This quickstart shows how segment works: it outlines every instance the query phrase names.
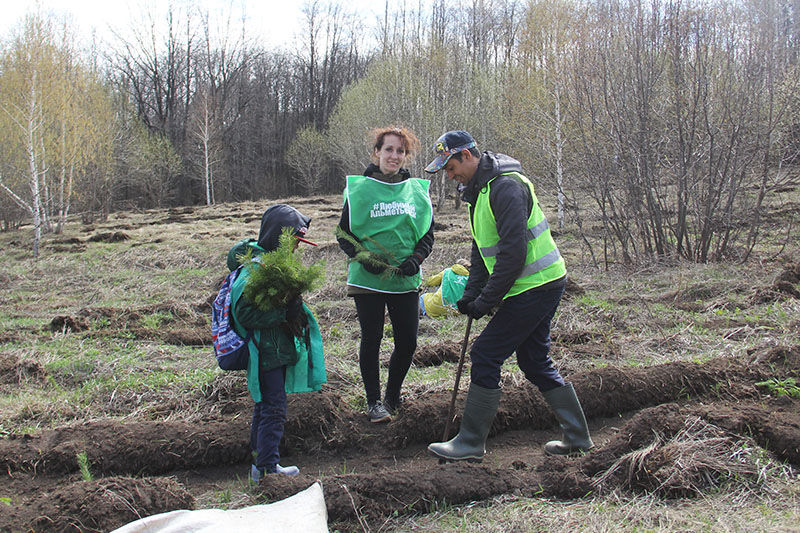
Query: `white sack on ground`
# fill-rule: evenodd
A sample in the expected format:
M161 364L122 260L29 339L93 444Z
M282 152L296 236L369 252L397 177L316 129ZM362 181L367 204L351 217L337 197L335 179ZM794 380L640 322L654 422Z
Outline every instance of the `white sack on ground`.
M292 533L305 533L328 532L327 523L327 513L321 486L318 481L305 490L278 502L232 510L208 509L191 511L187 510L179 510L146 517L130 523L110 533L176 533L195 532L219 533L223 531L235 531L239 533L265 533L269 532Z

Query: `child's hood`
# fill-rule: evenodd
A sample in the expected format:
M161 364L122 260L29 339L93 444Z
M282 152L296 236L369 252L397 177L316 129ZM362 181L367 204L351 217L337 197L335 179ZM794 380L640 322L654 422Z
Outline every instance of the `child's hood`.
M311 222L311 218L304 215L293 207L285 204L277 204L267 209L263 214L261 224L258 241L258 245L267 251L271 251L277 249L280 243L280 236L284 227L291 227L294 234L305 235Z

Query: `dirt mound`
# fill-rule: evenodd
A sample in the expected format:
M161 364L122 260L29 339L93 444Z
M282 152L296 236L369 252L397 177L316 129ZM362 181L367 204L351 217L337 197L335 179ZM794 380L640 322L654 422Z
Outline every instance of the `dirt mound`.
M776 348L764 353L759 353L751 359L722 357L713 359L705 363L683 362L668 363L645 368L618 368L608 367L573 376L572 380L577 390L587 416L612 416L619 413L660 404L682 398L686 400L712 393L718 397L728 396L737 400L744 399L743 395L758 397L760 393L753 383L772 377L789 375L800 368L800 345L790 348ZM748 387L737 387L734 383L748 383Z
M77 244L75 245L67 245L69 246L61 245L53 245L49 247L53 252L60 253L81 253L86 251L87 246L83 244Z
M79 244L83 242L80 238L76 237L69 237L63 236L65 237L56 238L52 240L52 244L64 245L73 244Z
M112 243L125 241L130 239L129 235L122 231L116 231L114 232L103 232L95 234L87 238L87 242L99 242Z
M57 238L50 242L49 249L57 253L78 253L83 252L88 248L79 237L61 237L61 238Z
M644 411L621 428L619 437L607 446L580 458L542 457L531 465L517 459L509 469L461 463L438 465L431 462L412 467L372 473L336 475L325 477L323 487L329 519L334 522L358 523L363 527L374 527L391 515L431 512L443 505L457 505L515 492L531 497L581 498L589 495L619 490L637 493L655 493L665 497L695 496L708 488L732 482L757 486L760 465L757 454L744 455L741 450L751 445L747 439L731 435L695 416L683 414L673 405ZM304 489L316 479L302 475L295 478L268 475L259 486L259 491L270 500L283 499Z
M724 290L722 286L711 283L700 283L671 291L670 291L657 298L657 301L670 304L677 307L694 305L697 300L707 300L719 294Z
M89 320L85 317L80 317L82 316L75 317L67 315L59 315L52 319L49 325L49 330L53 332L80 332L89 329Z
M182 422L120 422L108 420L98 421L46 431L37 436L13 436L0 440L0 463L2 469L10 472L19 470L52 473L50 474L78 472L77 454L86 453L93 472L105 474L161 474L175 470L205 465L237 464L247 461L250 455L248 438L249 434L248 420L237 419L230 422L209 421L193 424Z
M781 281L793 284L797 284L800 283L800 263L796 263L785 266L782 272L777 277L776 281L780 282Z
M17 357L6 354L0 354L0 385L17 385L25 381L43 382L46 378L49 375L42 365L37 362L28 360L20 361Z
M199 346L206 346L211 344L211 336L210 329L206 327L196 327L194 328L186 328L170 330L164 333L162 339L166 343L174 345Z
M24 510L12 504L6 507L0 518L0 531L64 532L69 531L94 532L107 532L143 517L179 509L194 509L196 504L194 498L175 480L168 478L132 478L115 477L92 481L70 483L40 495L28 504Z
M784 281L776 281L773 285L756 289L750 299L750 303L754 305L777 302L788 298L788 297L800 299L800 291L791 283Z
M569 299L575 296L580 296L585 294L586 290L573 279L569 276L565 287L564 298Z
M488 467L464 464L433 465L423 470L395 470L388 473L335 475L325 479L323 486L329 521L362 521L373 527L392 514L402 513L429 512L445 502L455 505L472 501L486 500L496 495L510 492L521 486L522 479L517 479L512 470L499 471ZM265 497L271 500L283 499L306 488L316 480L308 476L301 475L295 478L268 476L259 484L259 489Z
M605 337L601 332L589 331L573 331L569 332L563 331L558 332L553 332L551 336L552 343L571 346L572 345L587 344L599 341L603 341Z
M96 468L107 474L124 474L132 472L155 474L177 469L246 461L249 455L247 417L239 417L233 420L210 420L195 424L184 422L150 422L120 423L106 420L53 430L37 435L0 440L0 469L54 472L73 472L77 470L76 453L86 452ZM754 359L720 358L704 363L670 363L647 368L605 368L574 376L573 381L588 418L608 417L675 401L710 397L716 400L727 397L740 402L761 399L763 395L754 384L768 377L780 377L796 371L800 362L800 347L775 349ZM282 449L287 453L328 451L333 453L357 450L400 449L411 445L438 441L445 425L450 399L450 393L430 393L406 399L393 423L376 431L363 415L346 405L334 391L325 389L317 393L291 396ZM505 388L490 436L517 429L536 430L556 427L556 420L536 389L525 385ZM778 412L776 421L769 426L760 423L756 416L748 416L747 423L762 445L774 451L786 460L797 461L797 433L789 431L798 418L788 413ZM238 412L248 412L242 384L230 387ZM464 394L459 399L453 433L458 429ZM631 435L626 440L639 447L648 439ZM658 427L668 437L669 420L660 420ZM769 413L761 411L762 420L769 420ZM668 412L672 407L661 407Z
M800 281L800 263L786 265L771 285L757 288L751 296L749 301L754 305L766 303L770 303L788 298L800 299L800 291L796 286Z
M704 364L670 363L649 368L599 369L574 378L589 419L641 409L595 450L579 458L532 456L522 460L515 453L508 467L462 464L437 465L432 460L414 461L393 467L373 452L413 448L440 439L450 393L430 393L406 400L393 424L377 428L343 402L335 390L291 396L281 455L291 457L292 453L356 455L375 463L376 471L323 476L322 482L332 528L351 529L355 523L377 528L389 516L424 512L510 493L541 497L576 498L618 490L659 495L666 498L691 496L729 482L758 487L764 459L752 441L772 451L779 460L800 463L800 399L766 397L754 381L796 373L800 364L800 346L755 353L751 357L714 359ZM148 475L250 462L248 415L226 420L206 420L195 422L97 421L27 436L0 438L0 469L17 478L32 472L36 478L60 474L77 475L77 453L86 452L93 475L136 473ZM141 516L194 506L193 500L168 480L112 478L94 482L74 483L41 493L32 489L30 499L0 520L0 529L68 530L71 526L86 531L109 530ZM556 426L555 420L533 387L506 387L490 437L521 427L528 431ZM240 411L250 412L244 376L224 373L204 393L207 402L236 405ZM282 499L307 487L315 480L311 477L268 476L257 489L268 499ZM687 402L687 397L712 401L704 404ZM129 504L124 511L115 506Z
M324 389L320 392L307 394L293 394L288 397L289 417L285 425L282 447L284 455L294 449L314 453L324 448L351 448L363 435L352 422L357 414L343 402L337 393Z
M107 307L85 308L74 315L60 315L53 318L48 326L49 331L78 333L90 330L93 335L103 335L152 340L159 340L169 344L203 346L211 344L209 303L188 304L176 302L165 302L132 309L120 309Z
M433 344L425 346L419 347L414 354L414 363L419 366L438 366L446 362L459 362L461 350L461 344L454 342L445 342L443 343Z
M751 435L758 444L772 451L778 457L795 465L800 465L800 401L786 396L782 396L766 402L743 404L732 407L723 407L717 406L702 408L697 411L700 416L719 426L735 433Z

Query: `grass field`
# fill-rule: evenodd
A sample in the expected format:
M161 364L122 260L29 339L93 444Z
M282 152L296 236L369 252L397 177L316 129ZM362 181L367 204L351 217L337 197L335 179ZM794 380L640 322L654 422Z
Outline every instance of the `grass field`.
M0 234L0 453L7 476L0 486L1 529L68 530L102 531L117 527L137 516L109 512L102 520L47 508L46 497L67 484L79 500L88 488L122 476L134 483L158 477L176 482L187 498L156 509L131 501L140 516L170 509L170 505L232 508L267 500L293 487L253 487L242 481L247 471L247 427L251 404L241 374L217 370L210 344L210 302L225 271L225 254L237 239L257 236L261 214L270 202L248 203L112 214L108 220L91 226L72 221L62 235L46 235L39 260L30 258L30 227ZM533 474L552 467L540 452L542 442L558 431L511 357L503 369L505 417L495 425L484 465L495 478L509 476L509 491L453 503L446 492L396 507L383 506L364 488L364 505L346 511L329 506L332 529L397 531L800 531L800 486L797 441L799 400L754 383L756 379L800 380L797 362L788 355L778 364L764 354L797 353L800 326L800 243L796 234L777 256L778 243L767 243L745 263L694 264L667 262L636 267L612 264L608 270L596 269L574 227L556 235L572 281L553 324L553 356L563 374L576 383L599 448L613 448L623 429L645 409L676 403L684 418L696 413L732 434L730 444L749 449L747 462L758 469L756 476L725 475L725 468L714 468L705 486L678 496L623 484L571 498L543 482L542 490L524 485ZM305 399L292 398L284 455L314 479L369 485L371 474L386 479L412 471L411 479L447 475L424 454L427 435L439 432L457 363L412 366L403 390L409 409L383 431L364 423L364 400L357 359L359 331L353 303L345 294L345 257L336 244L333 229L339 218L340 196L283 199L313 218L309 235L320 247L303 249L304 262L325 261L326 282L306 298L322 326L329 382L323 390L329 410L310 411ZM231 459L207 462L186 461L158 470L124 455L137 445L116 442L113 427L158 431L168 440L174 428L216 426L240 444ZM653 376L674 368L714 369L714 382L699 388L686 383L659 401L616 408L612 417L589 397L598 376ZM470 254L465 214L446 207L438 213L435 250L422 267L428 276ZM467 321L461 316L420 320L419 350L437 348L456 353ZM788 414L778 420L788 447L776 450L768 419L763 429L734 430L713 413L726 408L744 418L745 409ZM66 428L86 433L78 449L58 443ZM86 452L94 481L82 479L74 452ZM387 321L381 354L386 360L392 349L392 328ZM532 415L512 401L518 391L537 412ZM429 418L424 428L413 426L410 413ZM133 465L128 470L111 459L117 452ZM578 465L582 476L591 470L588 459ZM719 362L730 359L739 371L729 371ZM642 383L644 392L658 383Z

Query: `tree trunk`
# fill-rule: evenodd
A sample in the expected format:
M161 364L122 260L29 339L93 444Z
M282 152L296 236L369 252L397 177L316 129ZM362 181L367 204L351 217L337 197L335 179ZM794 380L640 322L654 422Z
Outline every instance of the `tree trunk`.
M36 115L36 74L34 73L31 85L29 106L27 136L27 152L29 165L30 179L30 186L32 198L31 207L31 212L33 219L34 232L33 251L34 258L39 258L39 248L41 237L41 204L39 178L37 168L35 156L35 145L34 132L37 127L35 119Z

